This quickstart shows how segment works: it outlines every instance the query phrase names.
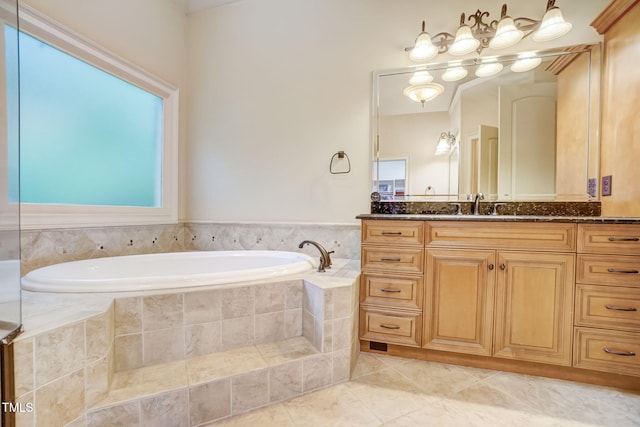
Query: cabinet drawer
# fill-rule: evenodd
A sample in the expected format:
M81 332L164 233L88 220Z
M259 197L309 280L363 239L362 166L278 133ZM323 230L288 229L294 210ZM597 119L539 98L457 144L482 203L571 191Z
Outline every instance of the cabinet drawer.
M576 288L576 294L575 321L577 326L589 326L599 328L607 328L632 331L640 331L640 288L626 288L606 286L585 285L579 284Z
M362 258L361 262L363 270L378 271L385 271L411 273L421 273L423 270L424 249L420 248L413 249L373 247L362 247Z
M574 353L574 367L630 375L640 376L640 334L636 333L612 331L584 328L575 328Z
M377 305L410 309L420 309L422 306L422 299L423 281L422 277L409 277L393 276L393 277L378 275L363 274L361 280L361 286L360 301L364 304Z
M585 253L598 253L628 255L640 255L640 225L629 224L625 225L580 224L578 230L578 252Z
M360 313L360 338L364 340L377 341L419 347L419 343L421 319L421 315L416 313L406 313L398 311L386 310L378 310L365 307L362 307Z
M577 260L577 270L576 281L580 283L620 286L640 287L640 256L599 255L579 254Z
M424 242L424 222L420 221L381 220L366 220L362 222L362 237L363 243L372 244L409 245L416 246L423 246Z
M575 251L576 224L564 223L487 223L438 221L436 222L428 222L426 226L426 245L431 246L497 249L512 249L554 251Z

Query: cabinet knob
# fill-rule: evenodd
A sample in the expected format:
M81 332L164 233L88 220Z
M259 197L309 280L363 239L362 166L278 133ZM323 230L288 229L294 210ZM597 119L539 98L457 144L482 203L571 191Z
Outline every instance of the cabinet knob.
M503 263L501 264L499 265L501 266L499 266L501 270L505 270L506 269L506 265Z
M494 268L494 264L489 264L488 267L489 270L493 270Z

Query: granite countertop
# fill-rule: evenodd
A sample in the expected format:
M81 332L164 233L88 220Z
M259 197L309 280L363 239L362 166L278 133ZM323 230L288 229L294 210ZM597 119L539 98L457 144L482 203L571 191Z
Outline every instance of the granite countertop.
M549 216L535 215L461 215L439 214L381 214L374 213L370 214L360 214L355 218L365 220L406 220L429 221L461 221L494 222L564 222L588 224L640 224L640 218L636 217L613 217L591 216Z

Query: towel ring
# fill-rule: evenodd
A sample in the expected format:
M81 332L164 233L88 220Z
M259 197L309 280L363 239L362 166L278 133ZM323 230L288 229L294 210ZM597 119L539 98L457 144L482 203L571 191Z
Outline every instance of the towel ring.
M347 154L343 151L339 151L332 156L330 163L330 173L333 174L346 174L350 172L351 170L350 160ZM339 160L340 159L346 158L348 163L348 167L346 171L336 171L333 169L336 156Z

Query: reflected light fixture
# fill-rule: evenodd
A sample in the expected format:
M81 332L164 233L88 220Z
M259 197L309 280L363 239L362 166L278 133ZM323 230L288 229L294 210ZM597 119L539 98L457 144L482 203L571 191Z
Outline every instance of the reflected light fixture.
M441 134L436 148L435 155L441 155L449 153L455 144L456 140L455 139L455 135L449 132L442 132Z
M415 71L409 81L410 85L418 85L427 84L432 82L434 78L433 77L427 70L417 70L419 71Z
M507 15L507 4L503 4L501 11L500 19L485 22L485 18L489 19L490 13L479 9L468 17L462 12L459 25L454 35L447 32L440 32L431 37L425 30L425 21L422 22L422 30L416 39L413 47L404 48L409 53L410 59L417 62L423 62L433 58L438 54L447 52L453 55L465 55L474 52L481 53L484 48L501 49L513 46L526 37L533 34L532 39L538 42L545 42L559 37L565 34L572 28L572 24L565 21L561 11L555 4L555 0L547 0L546 12L541 20L524 17L513 18Z
M503 68L503 64L498 62L495 57L493 58L488 58L482 61L476 70L474 74L478 77L489 77L498 74Z
M510 69L514 72L525 72L534 69L540 65L542 61L542 59L533 53L529 52L527 53L522 53L518 55L518 59L511 65Z
M423 108L425 103L433 99L439 95L444 91L444 87L442 85L435 83L425 83L427 84L413 85L406 88L403 92L404 95L408 97L412 100L416 102L420 102Z
M457 81L462 79L467 76L468 72L465 68L460 65L455 65L447 69L441 76L442 80L449 82Z

